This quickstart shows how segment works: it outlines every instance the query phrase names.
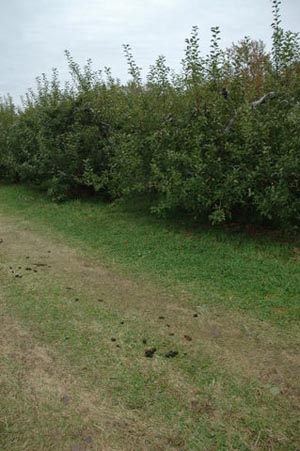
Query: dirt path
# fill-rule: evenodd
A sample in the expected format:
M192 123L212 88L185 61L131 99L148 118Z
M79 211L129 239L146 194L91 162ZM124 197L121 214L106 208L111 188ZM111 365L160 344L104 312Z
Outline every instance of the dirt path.
M0 320L1 336L0 344L1 360L0 386L7 399L0 413L3 450L63 449L72 450L137 450L198 449L187 438L191 431L183 432L178 425L172 426L172 418L160 422L160 414L151 408L151 399L160 389L151 387L148 398L140 393L137 388L118 386L129 382L122 374L132 377L149 381L155 373L153 384L163 385L166 391L166 401L175 399L191 412L191 421L195 421L195 412L205 416L205 425L228 421L229 404L237 404L236 410L231 406L232 419L239 415L238 410L246 408L224 397L224 386L229 387L231 381L238 380L241 386L255 386L260 398L264 389L275 398L275 407L289 408L292 415L296 415L300 400L300 331L279 329L266 322L258 322L253 318L218 309L209 309L200 305L196 309L192 307L186 294L179 298L152 285L124 278L98 262L65 245L59 238L48 237L36 232L31 224L0 216L0 307L2 312ZM288 449L290 437L274 428L265 440L262 432L245 430L241 435L247 449ZM191 377L187 375L192 364L201 366L202 361L209 367L209 376L217 371L216 381L210 383L211 396L201 393L201 384L195 381L197 370ZM88 355L100 338L103 345L103 354ZM153 359L144 358L145 348L153 346L157 348ZM67 332L63 343L58 340L60 323ZM213 438L203 449L220 449ZM167 351L178 351L178 358L166 359ZM14 428L13 421L17 414L18 429ZM144 399L144 405L140 408L138 400ZM102 375L101 384L97 377L100 370ZM259 405L259 409L268 411L268 407ZM32 429L35 424L38 430L34 435ZM233 441L228 449L236 449ZM33 435L42 436L33 442ZM80 346L86 341L86 351ZM42 298L48 300L41 306Z

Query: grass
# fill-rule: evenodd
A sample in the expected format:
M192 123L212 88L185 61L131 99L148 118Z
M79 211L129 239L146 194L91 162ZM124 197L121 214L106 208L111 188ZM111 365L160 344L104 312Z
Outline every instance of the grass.
M297 243L275 241L270 238L253 239L243 235L231 235L221 230L193 229L185 224L176 227L167 221L160 221L119 204L109 205L78 201L55 205L36 192L22 187L2 186L0 190L0 296L2 337L0 344L0 449L5 451L34 450L190 450L294 450L299 448L299 355L300 335L297 326L299 287L299 263L297 259ZM144 349L153 346L157 349L152 359L145 358ZM176 350L178 354L174 359L165 357L168 350Z
M109 205L93 202L73 201L63 204L53 204L38 192L21 187L12 187L2 186L0 190L0 211L12 215L19 215L44 227L61 233L69 243L76 245L111 264L119 264L119 269L128 273L152 279L166 287L186 291L195 304L221 305L234 310L245 311L261 319L267 319L277 323L283 323L299 321L300 317L299 295L300 291L300 251L299 239L292 242L278 241L267 236L254 238L241 234L232 234L219 230L192 227L178 220L175 227L171 222L158 220L147 214L140 205L130 209L125 205L118 203Z

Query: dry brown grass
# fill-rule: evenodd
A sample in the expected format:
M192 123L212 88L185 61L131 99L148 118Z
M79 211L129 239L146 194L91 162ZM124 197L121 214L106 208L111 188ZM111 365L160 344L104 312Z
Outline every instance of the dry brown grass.
M26 435L29 444L34 441L32 428L36 420L41 427L41 419L45 422L39 433L44 435L41 450L87 449L92 450L119 451L123 450L174 449L165 442L164 436L169 432L160 427L159 434L155 433L155 424L147 424L133 411L122 408L121 404L113 405L104 390L87 388L84 379L72 376L72 368L68 367L67 363L51 349L36 344L34 338L18 322L4 314L1 318L1 328L2 338L0 344L0 354L2 358L0 369L0 385L2 393L8 397L8 404L22 392L23 414L28 410L28 415L15 419L23 422L28 431ZM56 433L62 426L62 417L68 424L68 429L66 436ZM4 361L3 357L11 361L16 369L12 375ZM0 423L7 424L5 412L1 412ZM25 450L31 450L30 446L18 444ZM14 391L10 379L11 375L14 379ZM150 449L146 443L152 443Z

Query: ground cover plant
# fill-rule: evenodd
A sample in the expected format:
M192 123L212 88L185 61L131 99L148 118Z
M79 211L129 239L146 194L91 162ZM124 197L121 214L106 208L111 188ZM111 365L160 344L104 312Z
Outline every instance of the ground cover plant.
M124 46L131 79L125 86L112 76L110 69L95 71L90 60L81 69L67 50L66 55L72 78L71 83L61 87L58 73L54 69L52 78L48 79L45 74L37 78L37 89L26 93L22 110L15 108L10 98L2 100L0 108L0 178L39 185L54 199L59 200L83 194L87 195L98 192L106 201L139 193L151 198L151 211L160 215L179 210L197 217L209 219L213 224L231 221L245 222L257 224L267 223L277 227L298 227L300 216L299 183L299 164L300 109L299 105L300 55L299 34L282 29L280 15L280 1L273 0L272 53L266 52L264 44L247 37L227 50L221 48L219 27L212 27L211 52L206 56L199 54L199 28L193 27L191 36L187 41L180 74L175 73L168 67L165 57L159 56L144 81L140 69L134 60L130 46Z

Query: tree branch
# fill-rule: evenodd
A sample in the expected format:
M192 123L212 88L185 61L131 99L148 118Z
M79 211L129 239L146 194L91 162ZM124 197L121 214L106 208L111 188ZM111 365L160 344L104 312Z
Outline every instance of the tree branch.
M268 98L272 99L277 95L273 92L270 92L266 94L259 99L251 103L251 107L254 108L260 105L265 102Z
M276 96L275 92L270 92L264 95L259 99L250 103L250 105L252 108L256 108L257 107L263 103L268 99L272 99L276 97ZM234 112L234 115L230 120L224 130L225 132L229 132L230 131L241 108L240 108Z

